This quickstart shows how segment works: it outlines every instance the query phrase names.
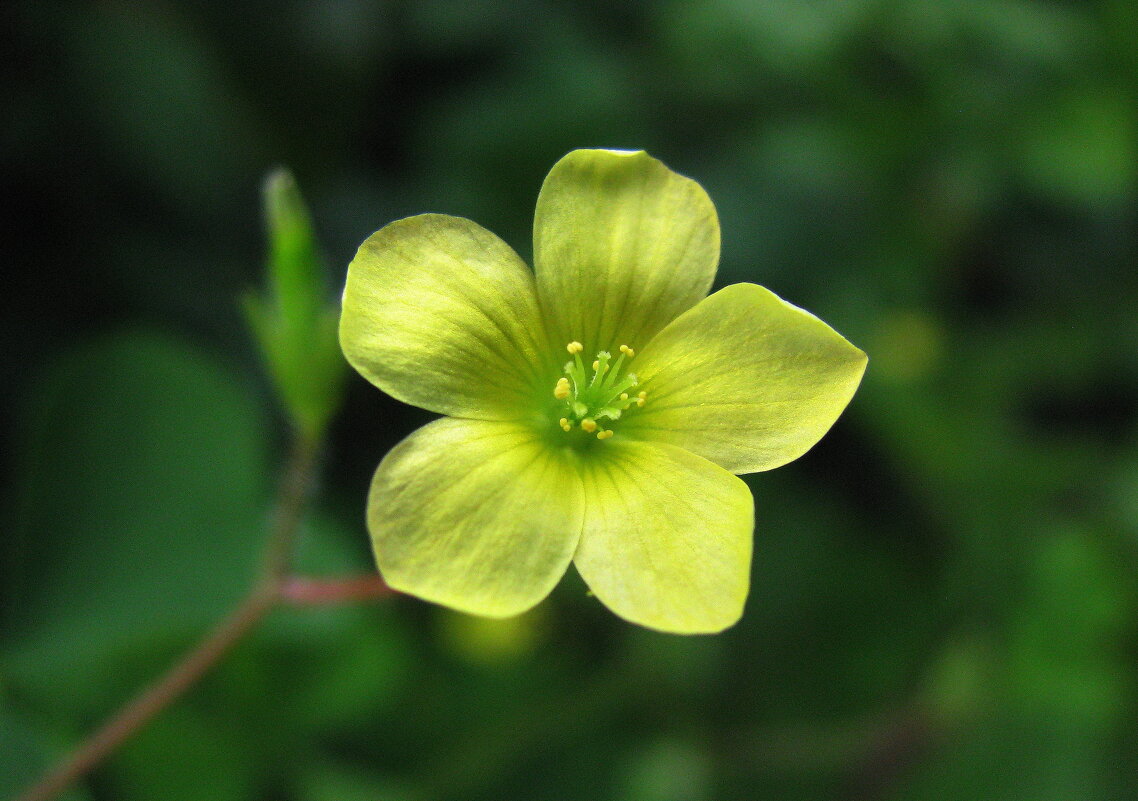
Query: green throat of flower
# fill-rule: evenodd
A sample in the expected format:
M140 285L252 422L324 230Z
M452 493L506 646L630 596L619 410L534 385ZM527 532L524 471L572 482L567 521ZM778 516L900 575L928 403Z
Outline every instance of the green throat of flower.
M645 391L635 392L638 380L635 374L623 371L625 361L635 357L635 351L627 345L621 345L615 361L607 350L599 352L591 366L591 370L587 370L580 356L584 346L575 340L565 347L574 359L564 365L564 376L558 379L552 394L560 403L558 408L561 413L558 423L564 432L582 431L603 441L613 436L611 425L632 407L644 407L647 395Z

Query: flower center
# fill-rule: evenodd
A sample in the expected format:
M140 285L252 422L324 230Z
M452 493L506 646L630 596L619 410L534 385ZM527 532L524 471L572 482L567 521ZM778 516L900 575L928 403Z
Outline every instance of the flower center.
M613 431L605 426L610 425L632 406L643 407L647 396L646 391L633 392L638 383L636 374L622 372L625 360L631 360L636 352L627 345L621 345L615 361L607 350L599 352L591 366L591 371L586 369L580 355L583 349L581 342L573 341L565 347L574 359L564 365L564 376L558 379L553 391L554 397L565 405L560 408L562 415L558 422L563 431L568 432L579 429L604 441L613 436Z

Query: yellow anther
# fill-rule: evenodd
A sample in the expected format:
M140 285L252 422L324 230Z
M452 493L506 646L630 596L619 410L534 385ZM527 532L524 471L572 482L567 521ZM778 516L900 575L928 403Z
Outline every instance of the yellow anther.
M597 428L597 424L592 418L586 418L581 421L580 425L583 430L589 433L595 432Z
M645 390L638 393L637 402L637 407L643 407L646 402L646 398L647 394Z
M598 370L600 364L599 360L594 360L592 364L592 368L594 371Z
M566 348L569 353L575 355L583 350L583 345L577 341L573 341L567 344Z
M627 401L629 397L627 393L621 393L619 397L621 401Z
M629 358L635 357L635 350L626 345L622 344L619 348L620 352Z
M562 418L559 420L559 424L563 431L568 432L573 428L567 419L568 418Z
M556 398L562 400L566 399L571 393L570 385L568 379L563 377L558 380L553 393Z
M613 437L613 430L600 430L596 435L598 440L603 440Z

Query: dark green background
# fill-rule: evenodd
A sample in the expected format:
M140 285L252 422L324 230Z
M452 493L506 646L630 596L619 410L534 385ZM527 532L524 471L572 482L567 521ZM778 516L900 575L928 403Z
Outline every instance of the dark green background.
M533 202L548 167L573 147L643 148L704 185L720 210L724 248L719 283L755 280L823 318L871 355L860 393L829 436L796 464L748 478L758 507L753 589L743 621L723 636L680 639L630 627L603 610L572 574L537 611L513 623L490 625L404 598L355 608L279 611L217 671L99 770L71 799L491 800L1134 799L1137 770L1138 560L1138 7L1131 1L930 0L586 2L18 2L0 11L0 171L6 222L0 325L4 487L0 538L0 795L10 795L177 654L239 597L255 568L286 430L238 312L238 293L261 282L264 247L258 184L272 165L290 164L310 202L330 265L331 298L358 243L390 219L429 210L472 217L528 256ZM393 443L427 419L353 377L330 443L301 561L314 574L370 569L363 510L370 472Z

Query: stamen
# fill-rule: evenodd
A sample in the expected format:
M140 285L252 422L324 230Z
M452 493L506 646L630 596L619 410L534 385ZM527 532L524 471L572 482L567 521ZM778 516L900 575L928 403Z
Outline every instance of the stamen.
M602 427L602 423L611 424L621 419L634 402L638 406L644 406L646 395L643 391L633 398L630 394L639 382L635 373L625 373L623 369L625 360L635 357L635 350L626 344L620 345L615 359L608 351L599 351L591 364L592 376L581 357L583 344L574 339L565 346L572 359L563 366L564 377L558 378L553 393L556 399L564 403L558 425L566 433L578 427L587 434L595 434L600 441L613 437L614 431Z
M603 383L602 387L610 399L614 397L619 392L628 386L627 382L619 386L614 386L617 382L617 378L620 374L623 363L626 357L630 358L634 354L633 350L626 345L620 345L620 352L611 368L611 373ZM635 383L635 376L630 375L631 380Z
M636 402L638 407L643 407L645 404L647 395L646 391L639 391Z

